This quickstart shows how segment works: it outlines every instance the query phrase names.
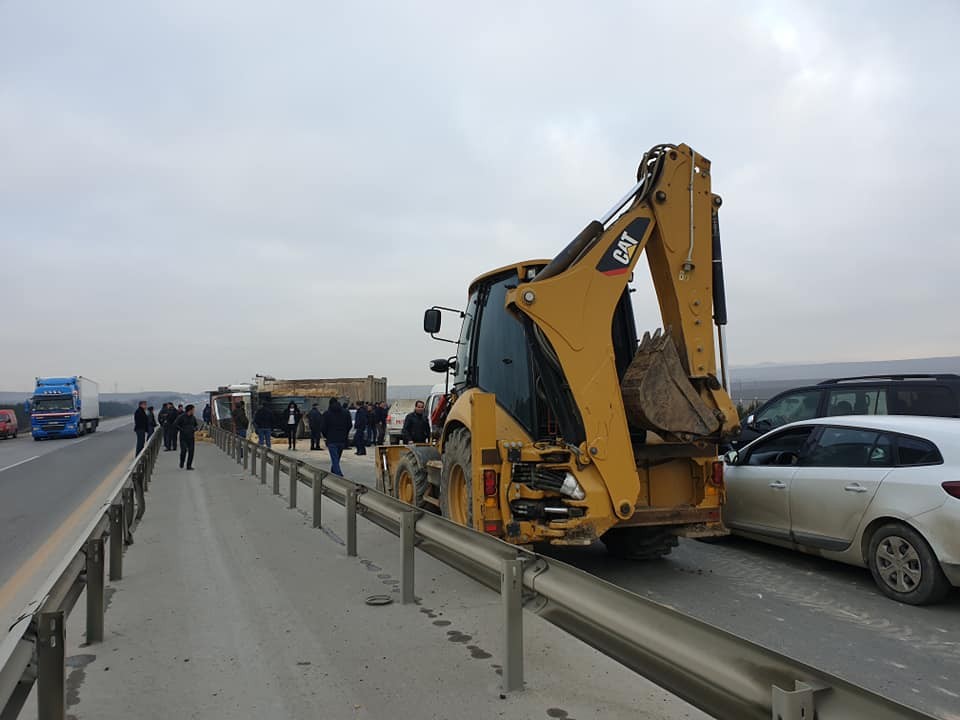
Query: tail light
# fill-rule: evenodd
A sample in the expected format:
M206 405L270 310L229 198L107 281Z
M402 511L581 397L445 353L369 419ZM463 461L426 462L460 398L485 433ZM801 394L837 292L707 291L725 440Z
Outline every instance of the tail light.
M484 521L484 532L495 535L502 535L502 521Z
M483 475L484 493L486 497L496 496L498 488L497 475L496 471L492 469L483 469Z
M392 423L392 415L388 414L387 417L387 423Z
M942 483L942 488L950 495L955 498L960 499L960 481L947 481Z
M724 483L724 463L721 461L715 461L712 466L711 483L717 487L723 487Z

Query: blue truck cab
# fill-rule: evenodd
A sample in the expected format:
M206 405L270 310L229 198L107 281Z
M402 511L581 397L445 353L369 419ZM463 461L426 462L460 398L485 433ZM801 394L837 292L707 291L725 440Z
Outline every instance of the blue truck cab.
M78 437L90 432L95 432L99 423L99 392L97 383L82 376L37 378L34 393L30 400L30 412L32 436L36 440L67 437Z

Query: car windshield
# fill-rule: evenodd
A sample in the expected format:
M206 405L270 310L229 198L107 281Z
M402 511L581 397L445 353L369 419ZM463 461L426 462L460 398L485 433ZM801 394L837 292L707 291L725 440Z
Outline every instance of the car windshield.
M69 395L61 395L57 396L50 396L34 397L33 402L33 407L35 412L68 412L74 410L73 397Z

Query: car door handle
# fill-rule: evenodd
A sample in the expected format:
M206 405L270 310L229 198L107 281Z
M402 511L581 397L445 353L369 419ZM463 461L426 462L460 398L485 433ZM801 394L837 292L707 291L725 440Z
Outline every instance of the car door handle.
M785 489L786 485L780 481L776 481L774 482L769 483L769 487L777 489Z
M855 483L845 486L844 489L845 491L850 492L862 493L867 492L867 488Z

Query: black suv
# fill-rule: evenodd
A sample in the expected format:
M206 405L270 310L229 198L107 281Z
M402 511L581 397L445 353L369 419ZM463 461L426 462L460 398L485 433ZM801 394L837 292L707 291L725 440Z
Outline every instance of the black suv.
M950 417L960 417L960 374L896 374L832 379L810 386L793 389L775 396L746 418L739 437L731 443L734 447L741 446L782 425L792 422L821 417L847 415L916 415Z

